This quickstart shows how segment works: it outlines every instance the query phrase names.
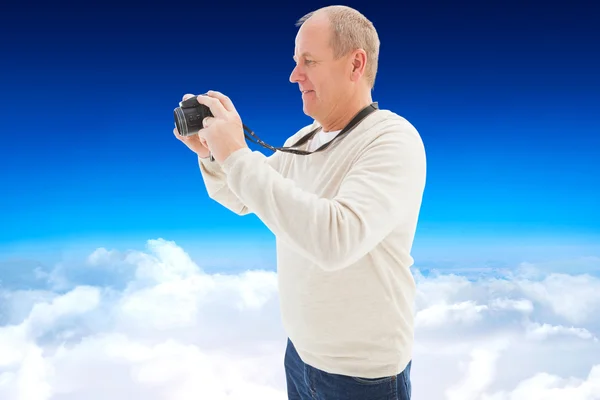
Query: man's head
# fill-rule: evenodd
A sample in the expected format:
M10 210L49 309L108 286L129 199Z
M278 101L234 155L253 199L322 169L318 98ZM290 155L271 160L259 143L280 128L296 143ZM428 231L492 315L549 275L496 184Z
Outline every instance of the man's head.
M294 57L296 65L290 77L290 81L299 85L300 90L308 92L302 94L305 114L321 121L338 118L335 116L343 112L343 108L370 98L370 92L373 88L377 71L379 51L379 38L372 23L356 10L345 6L328 6L312 12L301 18L296 25L300 27L296 39Z

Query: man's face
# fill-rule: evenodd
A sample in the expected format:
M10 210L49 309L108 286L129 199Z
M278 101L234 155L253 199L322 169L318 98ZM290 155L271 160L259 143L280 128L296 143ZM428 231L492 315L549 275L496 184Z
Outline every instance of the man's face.
M300 27L296 39L294 58L296 65L291 74L290 81L299 85L299 89L303 91L302 96L305 113L315 119L324 119L341 104L340 100L349 95L352 87L350 77L351 65L347 56L338 60L334 59L333 49L329 46L331 34L328 21L324 17L313 16Z

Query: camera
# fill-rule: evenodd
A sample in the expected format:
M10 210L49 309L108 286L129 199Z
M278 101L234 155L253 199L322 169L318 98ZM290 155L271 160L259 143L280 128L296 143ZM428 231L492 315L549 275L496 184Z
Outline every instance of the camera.
M203 120L207 117L213 117L212 113L208 107L202 104L198 103L196 96L195 96L179 103L181 106L174 109L174 120L179 133L182 136L190 136L198 133L199 130L203 129Z

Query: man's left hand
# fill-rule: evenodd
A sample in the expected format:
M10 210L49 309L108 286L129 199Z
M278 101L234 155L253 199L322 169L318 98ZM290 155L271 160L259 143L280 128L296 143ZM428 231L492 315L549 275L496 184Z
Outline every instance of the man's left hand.
M232 153L242 148L247 148L241 119L232 102L228 97L219 92L214 91L210 91L205 95L198 95L197 99L199 103L209 107L214 117L206 117L203 122L204 129L199 130L198 135L205 140L213 156L217 162L221 163L227 159Z

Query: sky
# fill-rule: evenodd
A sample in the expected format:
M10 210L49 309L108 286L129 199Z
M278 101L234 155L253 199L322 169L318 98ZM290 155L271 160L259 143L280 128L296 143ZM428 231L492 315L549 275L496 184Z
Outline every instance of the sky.
M0 133L0 398L38 400L129 398L132 393L149 399L232 398L250 392L263 399L285 399L281 361L285 334L279 325L274 237L255 215L239 217L207 197L194 154L173 137L173 111L184 94L218 90L230 96L245 123L262 139L275 147L312 120L303 114L300 92L290 81L297 18L328 3L307 1L275 8L264 3L148 4L119 3L21 6L7 5L0 16ZM600 309L600 116L600 54L595 50L600 34L593 17L599 10L583 3L467 2L451 5L446 2L417 2L387 6L373 2L347 2L373 21L381 40L379 69L372 100L408 119L421 134L427 151L428 177L413 252L417 285L417 343L413 373L415 398L453 400L600 399L600 327L597 316ZM273 153L249 142L252 150Z

